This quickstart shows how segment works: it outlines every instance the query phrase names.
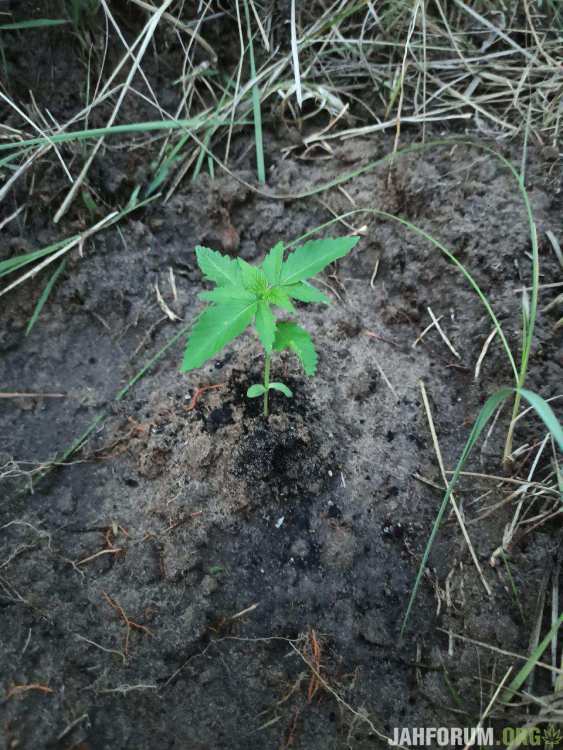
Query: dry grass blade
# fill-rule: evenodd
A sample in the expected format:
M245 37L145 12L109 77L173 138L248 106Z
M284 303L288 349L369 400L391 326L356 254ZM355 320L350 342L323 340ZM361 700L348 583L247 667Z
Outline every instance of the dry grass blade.
M174 0L164 0L163 4L147 23L138 38L140 45L139 51L135 58L111 115L105 126L110 127L114 124L124 99L131 85L133 79L140 66L143 57L151 41L162 15ZM97 141L80 174L55 215L53 220L56 224L66 212L74 199L87 174L94 159L104 140L103 137Z
M512 672L512 667L510 667L497 687L487 706L481 716L475 728L478 729L482 727L486 719L489 715L497 700L507 680ZM473 746L472 742L466 744L463 750L469 750L469 748Z
M302 106L302 94L301 79L299 63L299 53L297 36L296 17L295 0L291 0L291 46L296 95L297 101L300 109Z
M396 146L401 128L409 124L423 127L432 122L467 121L470 127L487 135L506 136L529 131L531 137L557 145L560 135L562 78L560 60L563 56L563 38L557 34L553 7L538 10L527 0L520 15L526 28L524 37L516 12L502 23L489 13L484 3L423 3L419 0L375 11L374 4L315 1L308 5L288 4L287 17L278 24L255 3L244 0L253 28L249 39L263 42L256 52L255 74L241 87L243 57L255 50L243 42L239 4L218 14L208 14L209 3L199 5L197 18L185 20L185 9L173 15L167 1L159 8L150 0L131 0L151 17L142 32L128 47L105 0L101 0L106 15L106 42L102 66L106 61L108 27L118 35L127 50L103 83L101 69L92 100L64 124L40 128L45 140L41 148L25 155L24 160L0 191L0 199L27 170L53 148L48 140L82 120L87 121L109 97L118 97L110 121L116 120L126 93L145 99L133 86L132 76L138 73L151 93L150 103L164 119L175 120L160 105L140 62L161 20L189 39L184 64L182 93L176 112L196 110L201 119L195 128L166 136L166 149L176 141L182 157L170 172L169 198L190 168L199 172L204 157L213 158L211 147L226 135L225 163L228 159L235 121L257 113L271 97L281 97L283 112L302 122L300 107L292 109L290 96L295 92L298 104L314 100L318 113L325 109L330 115L329 126L304 135L305 146L323 147L331 139L361 136L387 129L396 129ZM238 25L242 51L226 88L217 74L217 52L205 38L203 23L219 16L230 16ZM77 192L101 146L97 144L55 217L59 221ZM192 47L198 48L207 58L200 66L192 63ZM38 128L22 111L20 130ZM276 42L289 26L290 50ZM369 98L356 94L367 85L374 94ZM219 123L210 128L206 121L211 116ZM395 107L397 115L391 118L385 115ZM17 127L7 131L17 138ZM260 122L255 135L261 137Z
M169 12L165 11L161 13L162 8L158 8L143 0L130 0L134 4L153 14L159 13L163 19L171 23L177 28L188 35L208 53L213 63L217 63L217 54L213 47L199 34L195 31L187 24L182 22Z
M431 434L434 448L444 484L444 488L448 486L448 480L445 469L429 402L424 382L419 383ZM450 500L463 535L466 542L478 574L488 596L491 596L492 592L485 578L469 536L463 519L453 493L450 494Z
M399 100L396 119L396 130L393 148L393 155L397 152L399 144L401 125L401 117L403 108L404 96L404 83L407 66L407 59L409 52L409 47L415 28L419 9L421 4L420 0L416 0L412 13L411 21L407 32L399 80ZM388 175L391 176L391 171Z

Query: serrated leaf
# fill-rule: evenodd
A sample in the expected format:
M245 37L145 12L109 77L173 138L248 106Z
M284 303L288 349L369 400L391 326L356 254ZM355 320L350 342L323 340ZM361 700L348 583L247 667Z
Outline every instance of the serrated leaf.
M265 393L265 389L263 385L259 384L256 384L249 387L246 394L247 398L256 398L261 396Z
M211 306L204 310L197 320L189 337L181 369L184 372L200 367L209 359L219 352L225 345L241 334L252 321L257 309L256 301L239 300Z
M212 290L199 293L199 298L206 301L217 303L224 303L236 300L256 301L257 300L256 296L243 287L230 285L220 286Z
M259 267L252 265L240 258L238 260L241 282L246 289L259 296L263 295L268 290L268 282L264 273Z
M300 282L296 284L286 287L285 288L289 296L306 303L311 302L318 302L327 304L331 304L330 298L315 287L306 282Z
M312 376L315 374L317 365L317 354L309 333L298 325L291 322L282 322L278 324L273 347L276 351L289 349L296 353L307 375Z
M198 246L195 249L198 264L205 277L220 286L228 284L241 286L239 266L236 261L218 252L206 247Z
M284 394L286 397L291 398L293 397L293 392L284 384L280 382L273 382L269 384L269 389L278 391Z
M276 323L275 318L268 303L263 300L259 300L256 314L255 325L261 342L264 348L267 352L271 351L275 336L276 330Z
M262 269L270 285L274 286L279 283L282 266L283 262L284 248L283 242L280 242L273 246L262 263Z
M267 291L266 300L272 304L291 313L295 313L296 309L292 303L286 290L279 287L275 287Z
M344 256L356 245L360 238L353 235L353 237L332 238L310 241L295 249L288 257L282 267L281 280L282 285L290 285L314 276L332 262Z

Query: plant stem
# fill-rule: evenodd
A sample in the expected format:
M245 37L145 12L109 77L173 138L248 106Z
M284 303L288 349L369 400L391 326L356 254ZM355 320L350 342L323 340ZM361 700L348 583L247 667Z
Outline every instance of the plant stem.
M271 352L265 352L264 377L264 401L263 414L266 418L269 412L268 409L268 400L269 390L270 376Z

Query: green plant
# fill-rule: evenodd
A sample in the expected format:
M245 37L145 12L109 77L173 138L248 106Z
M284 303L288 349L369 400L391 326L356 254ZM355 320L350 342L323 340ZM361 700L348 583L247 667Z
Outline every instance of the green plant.
M207 247L196 246L197 261L205 277L216 284L216 288L200 293L200 298L211 303L199 316L190 334L181 369L185 372L198 368L253 324L265 352L263 383L250 386L247 392L249 398L264 397L263 415L268 417L268 396L270 390L276 390L288 397L294 395L284 383L270 381L271 356L273 351L291 350L297 355L307 375L312 376L316 373L317 355L309 333L293 321L277 321L272 307L294 314L292 299L307 303L316 302L328 304L330 299L307 281L331 263L347 254L358 243L359 237L344 237L309 241L297 248L284 260L284 246L281 241L271 249L260 266L252 266L241 258L233 259Z
M86 20L93 17L98 11L100 4L99 0L67 0L67 8L73 24L77 27L83 25Z

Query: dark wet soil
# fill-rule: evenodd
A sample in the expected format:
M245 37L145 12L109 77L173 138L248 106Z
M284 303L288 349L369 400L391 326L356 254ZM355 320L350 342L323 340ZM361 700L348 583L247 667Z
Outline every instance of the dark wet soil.
M458 271L428 242L392 220L357 214L346 221L364 234L354 253L323 276L323 287L335 302L327 309L299 306L299 319L312 333L319 351L319 375L308 381L291 355L276 358L272 367L295 392L294 400L273 394L269 420L243 395L261 372L260 347L249 332L202 369L180 375L182 336L118 402L114 397L201 308L196 296L203 286L192 248L203 241L253 262L279 239L290 240L345 211L367 207L397 213L439 239L470 269L496 310L511 345L518 351L521 287L530 283L530 244L526 213L513 179L499 161L470 146L437 147L364 174L337 190L299 201L266 198L236 181L254 182L251 142L242 134L235 145L243 155L233 176L185 181L166 205L156 202L86 244L82 257L74 253L31 335L23 335L45 281L41 276L1 299L1 390L63 396L0 399L1 424L0 701L2 748L249 750L383 747L396 726L474 726L512 658L449 636L445 630L504 650L526 654L542 580L555 563L559 530L550 523L522 538L511 551L510 568L518 599L503 568L488 565L514 512L508 503L481 521L481 511L506 497L491 480L466 479L459 490L468 530L491 595L485 592L453 515L439 534L404 640L398 636L416 572L441 499L442 481L421 398L420 381L426 386L446 467L453 467L480 407L490 392L512 380L501 344L493 341L475 380L475 364L492 327L483 307ZM387 154L393 142L383 136L343 142L330 162L283 158L279 133L268 132L268 192L297 194ZM544 233L561 230L559 173L549 153L529 147L527 181L540 239L542 285L560 281L561 271ZM546 398L556 396L561 382L560 335L552 330L558 311L540 313L528 385ZM16 220L5 227L3 247L15 253L50 241L49 208L38 207L27 224ZM478 473L499 475L508 408L469 467ZM64 451L101 413L105 413L83 448L37 483L26 474ZM100 191L129 179L124 164L100 159ZM531 415L517 430L516 445L543 439L541 427ZM431 307L459 356L449 350L434 328L412 346L430 321ZM158 303L154 284L181 321L171 322ZM519 145L493 146L518 162ZM35 187L41 194L57 177L45 173ZM525 475L534 454L524 454L516 470ZM539 299L541 309L553 298L548 288ZM351 232L337 222L328 233ZM515 721L496 712L498 724Z

